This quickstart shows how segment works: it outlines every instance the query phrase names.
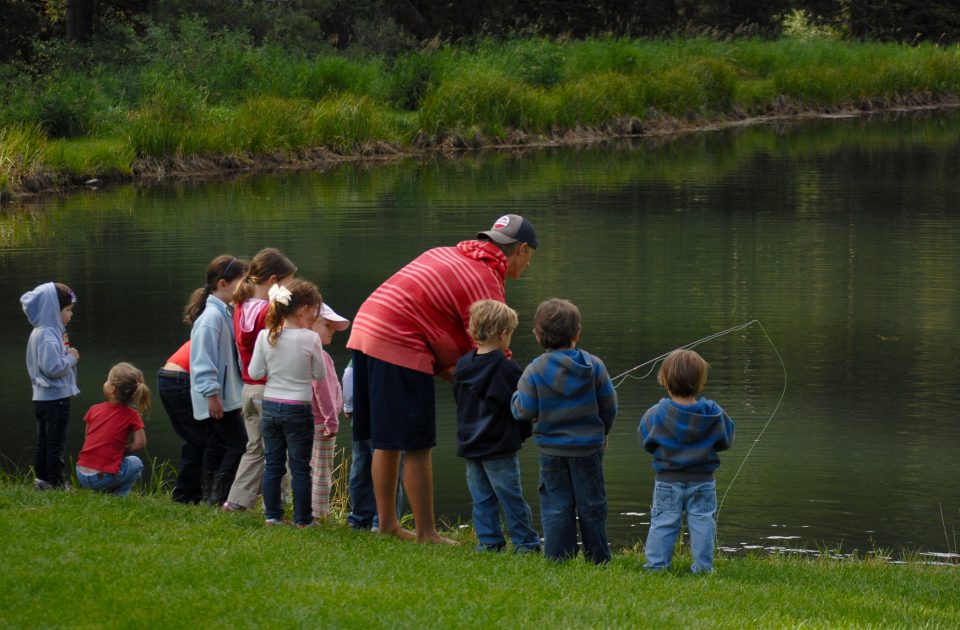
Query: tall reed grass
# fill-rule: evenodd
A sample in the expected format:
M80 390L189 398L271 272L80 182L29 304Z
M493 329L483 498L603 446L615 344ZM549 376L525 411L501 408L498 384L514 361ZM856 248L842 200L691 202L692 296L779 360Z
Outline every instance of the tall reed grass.
M884 103L952 101L960 94L960 47L846 42L824 36L767 41L756 39L717 41L705 38L656 40L607 38L575 41L535 38L480 41L472 45L430 47L391 59L352 57L331 53L310 57L269 47L257 47L242 35L205 32L201 25L187 23L176 41L155 44L152 61L137 67L97 68L86 76L75 73L34 81L22 76L0 102L0 190L13 190L41 170L75 176L130 176L138 159L274 154L320 148L356 155L385 142L398 149L457 140L471 147L523 135L560 134L581 128L624 129L610 124L629 117L655 126L666 115L683 124L697 124L728 116L777 112L786 100L794 110L859 106L882 107ZM200 61L183 64L183 49Z

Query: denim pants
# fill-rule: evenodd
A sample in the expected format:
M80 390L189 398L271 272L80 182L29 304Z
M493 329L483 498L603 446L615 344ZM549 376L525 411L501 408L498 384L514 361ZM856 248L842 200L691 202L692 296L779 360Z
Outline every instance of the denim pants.
M57 488L64 486L65 448L67 428L70 411L70 398L63 398L58 400L34 401L35 416L37 423L37 441L34 464L35 477Z
M209 458L207 453L212 427L210 420L198 421L194 419L190 390L189 373L160 370L158 377L158 391L161 402L168 416L175 433L183 440L178 476L172 494L172 500L183 503L199 503L202 497L201 488L201 479L204 471L211 475L222 457L222 453L214 455L215 447L210 447Z
M373 450L369 439L361 440L354 439L352 443L351 462L348 484L350 511L347 517L348 524L355 529L378 529L379 522L371 471ZM402 515L403 492L402 483L398 483L397 500L397 515L399 520ZM402 479L403 461L401 456L399 479Z
M686 511L693 563L691 569L693 573L711 572L716 531L715 513L717 509L716 480L688 482L672 482L656 481L651 514L651 522L645 548L646 562L645 569L667 569L670 565L676 541L681 526L682 512Z
M544 556L558 561L577 555L577 524L578 520L585 555L596 564L607 563L611 557L607 542L606 530L607 506L603 469L603 451L584 457L553 456L541 453L539 491L541 510L541 520L544 533Z
M84 488L125 497L129 494L133 486L140 477L144 468L144 464L137 456L129 455L122 460L119 471L115 474L101 472L91 474L80 471L78 467L76 473L79 485Z
M540 535L531 527L532 511L523 497L520 482L519 453L515 452L505 456L486 458L466 458L467 483L472 499L472 510L473 522L478 541L477 550L502 550L506 544L501 525L500 510L502 506L508 531L515 550L519 552L540 550Z
M262 408L261 431L263 439L265 462L262 493L266 519L283 520L283 507L281 497L281 481L286 471L286 465L289 460L295 524L308 525L313 522L312 509L312 487L310 461L313 447L314 427L312 407L310 402L299 404L285 403L264 399Z

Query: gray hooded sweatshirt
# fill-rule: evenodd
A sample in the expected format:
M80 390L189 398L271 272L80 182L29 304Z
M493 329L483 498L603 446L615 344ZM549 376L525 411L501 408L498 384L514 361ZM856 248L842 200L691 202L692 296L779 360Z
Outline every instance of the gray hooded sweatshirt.
M22 295L20 299L24 313L34 328L29 338L26 351L26 364L33 388L33 401L56 400L78 395L80 391L76 383L76 359L68 353L64 340L65 327L61 318L61 310L54 283L50 282L41 285Z

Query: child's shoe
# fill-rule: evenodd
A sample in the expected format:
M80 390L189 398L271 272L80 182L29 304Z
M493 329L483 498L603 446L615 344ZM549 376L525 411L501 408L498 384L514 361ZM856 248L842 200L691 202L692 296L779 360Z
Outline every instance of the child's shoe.
M266 518L265 521L265 526L274 526L283 525L286 523L282 519L270 518Z
M222 506L222 510L226 512L238 512L246 510L244 506L228 501L226 501Z
M320 526L319 525L319 523L315 520L311 522L306 524L301 524L299 523L295 526L299 529L311 528Z
M54 487L53 485L46 481L35 477L33 484L34 489L41 491L53 489Z

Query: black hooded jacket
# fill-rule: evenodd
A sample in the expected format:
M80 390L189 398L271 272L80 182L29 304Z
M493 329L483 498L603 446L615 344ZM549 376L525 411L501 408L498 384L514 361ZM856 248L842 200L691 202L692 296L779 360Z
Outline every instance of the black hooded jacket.
M457 406L457 426L458 456L469 458L484 458L510 454L520 449L523 441L532 434L532 423L528 421L519 421L514 418L510 409L510 400L522 372L518 365L499 350L480 355L474 350L462 357L457 363L454 374L454 394Z

